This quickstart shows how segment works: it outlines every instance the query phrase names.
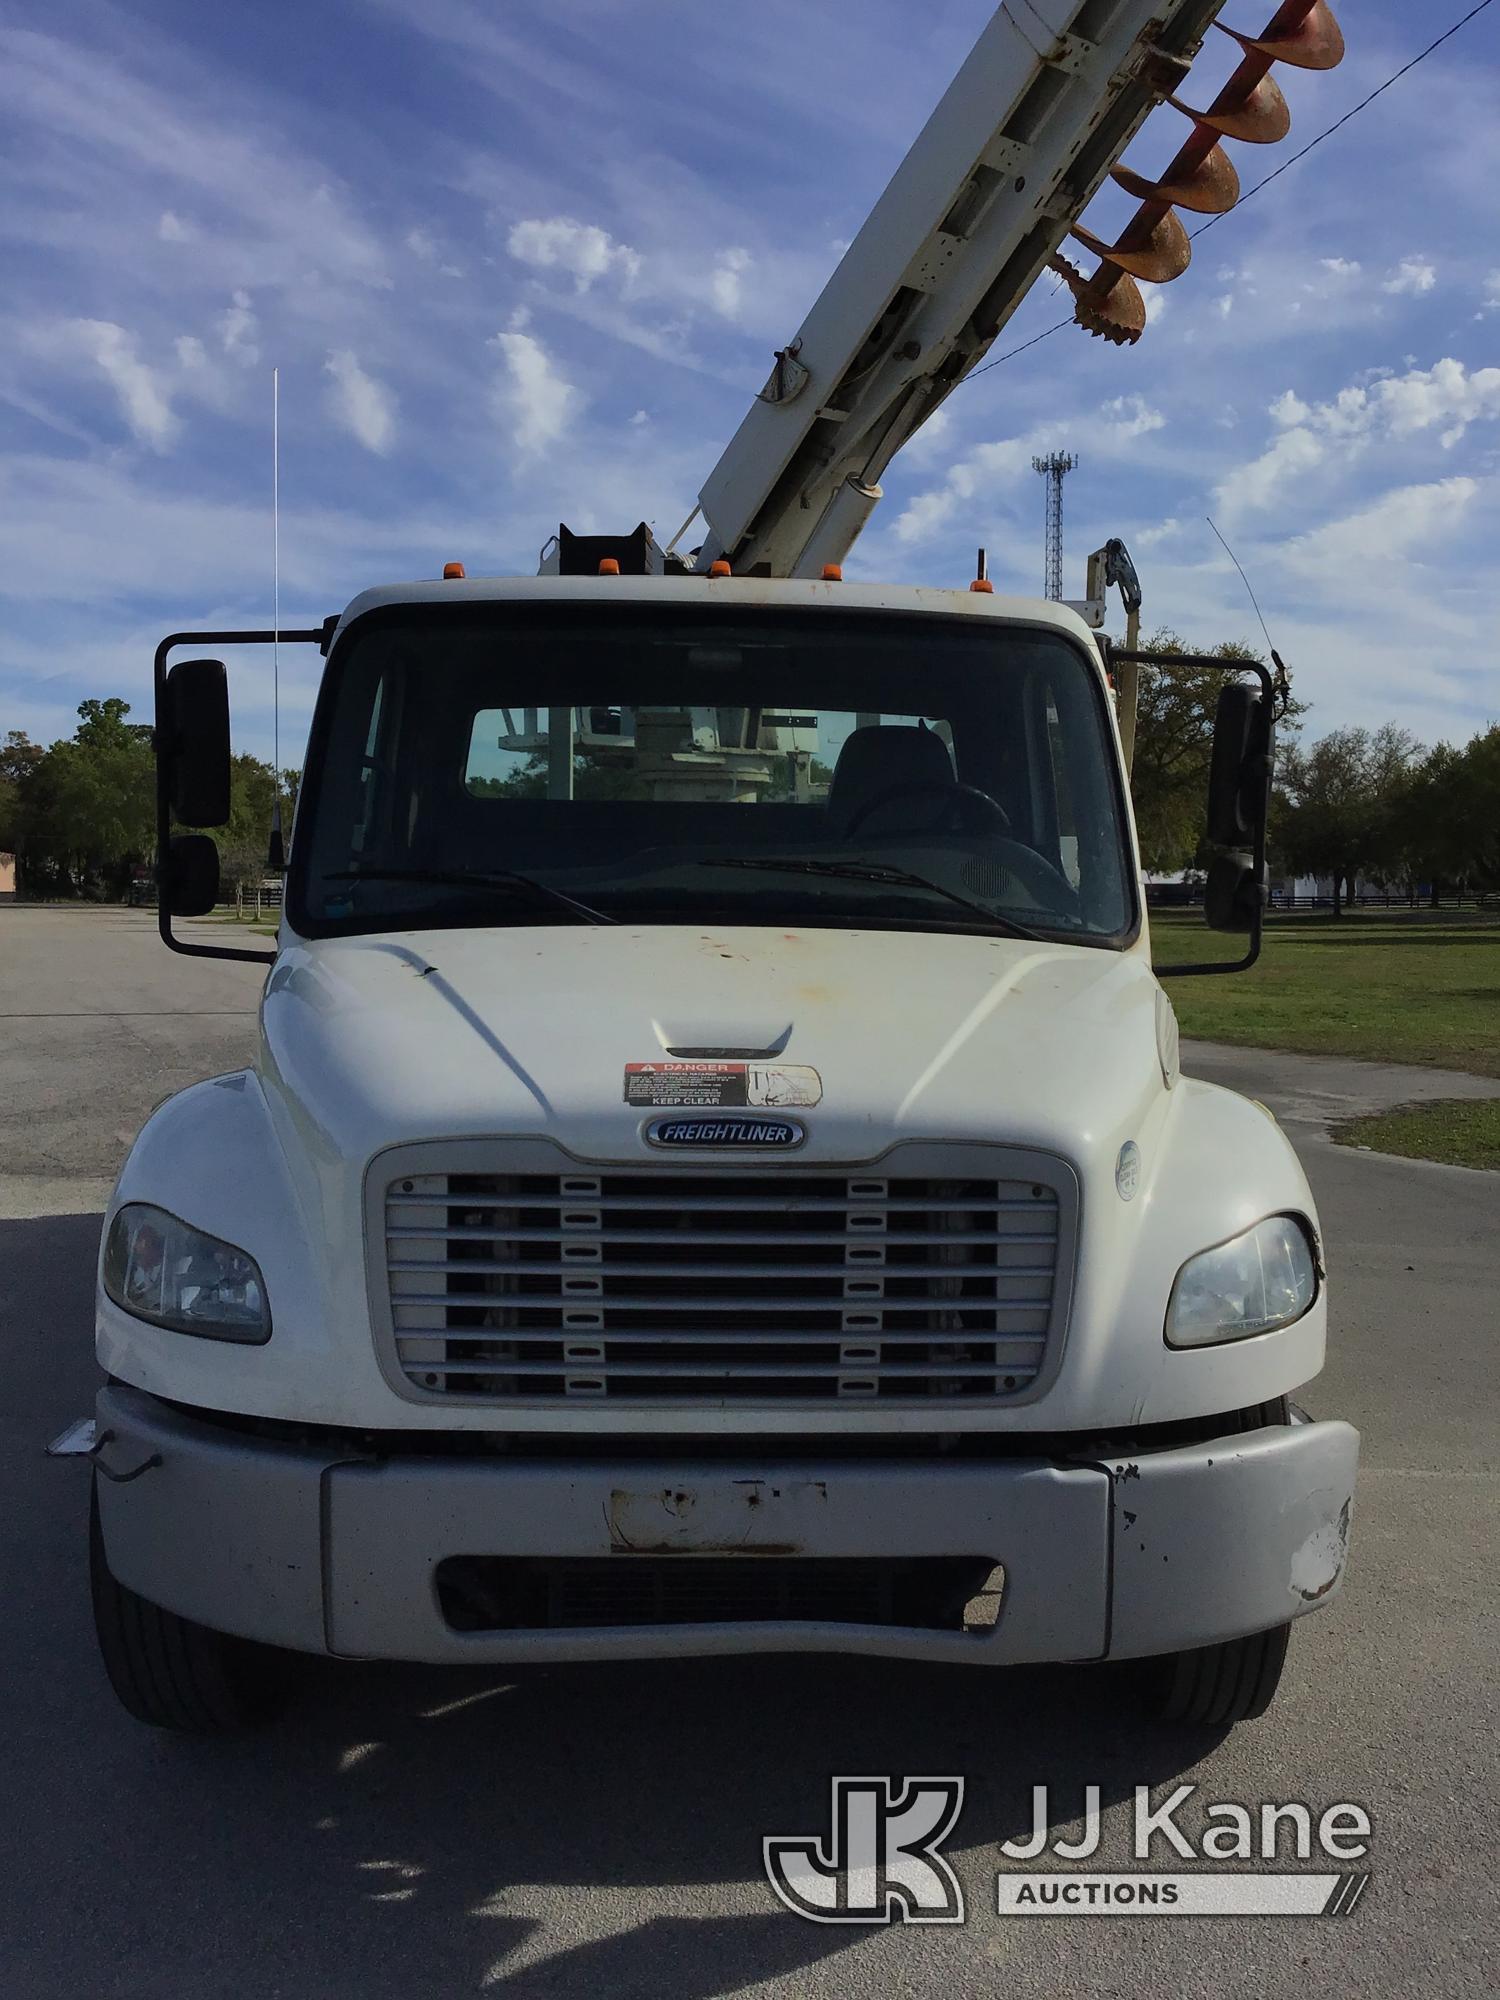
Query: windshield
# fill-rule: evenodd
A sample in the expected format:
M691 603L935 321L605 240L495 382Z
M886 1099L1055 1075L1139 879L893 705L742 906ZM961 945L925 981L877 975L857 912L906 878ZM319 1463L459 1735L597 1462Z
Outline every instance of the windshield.
M316 719L298 816L288 897L293 925L311 937L441 926L604 922L701 922L975 930L1119 945L1136 921L1118 789L1099 677L1060 634L966 618L629 604L598 608L569 603L372 613L336 648Z

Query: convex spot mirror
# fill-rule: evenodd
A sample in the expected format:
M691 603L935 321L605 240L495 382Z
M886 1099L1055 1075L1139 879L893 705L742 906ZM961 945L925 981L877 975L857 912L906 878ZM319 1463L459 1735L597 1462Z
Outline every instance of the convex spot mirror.
M171 815L178 823L192 828L222 827L230 817L230 729L226 670L221 660L199 659L179 662L168 671L157 729L157 755L163 761Z
M217 845L207 834L195 833L171 838L162 866L159 894L172 916L193 917L209 914L217 903L220 885L220 861Z
M1204 915L1209 927L1220 932L1252 934L1266 899L1264 871L1257 871L1250 853L1234 851L1215 858L1209 868L1204 889Z

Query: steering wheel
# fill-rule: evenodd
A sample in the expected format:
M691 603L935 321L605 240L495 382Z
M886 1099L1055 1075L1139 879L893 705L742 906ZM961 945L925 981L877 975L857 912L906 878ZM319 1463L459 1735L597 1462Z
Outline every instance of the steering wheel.
M1079 893L1067 879L1049 860L1034 849L1016 840L1006 838L1001 841L1001 853L997 855L997 865L1015 875L1042 908L1076 916L1080 907Z
M875 794L860 805L846 824L842 836L845 841L853 839L868 819L882 807L926 795L938 795L943 808L929 824L913 830L923 832L943 831L951 811L955 816L951 830L974 834L1003 832L1011 826L1009 816L996 800L978 788L961 782L938 779L925 779L896 784Z

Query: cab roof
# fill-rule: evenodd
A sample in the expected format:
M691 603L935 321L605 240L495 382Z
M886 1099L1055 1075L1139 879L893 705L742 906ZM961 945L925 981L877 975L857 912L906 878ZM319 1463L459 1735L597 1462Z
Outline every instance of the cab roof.
M352 600L340 617L338 631L370 611L394 607L512 604L619 601L683 606L695 602L725 604L745 611L798 608L949 616L1053 629L1082 644L1097 659L1096 637L1078 613L1058 602L957 588L797 579L692 576L570 576L472 577L383 585L364 591Z

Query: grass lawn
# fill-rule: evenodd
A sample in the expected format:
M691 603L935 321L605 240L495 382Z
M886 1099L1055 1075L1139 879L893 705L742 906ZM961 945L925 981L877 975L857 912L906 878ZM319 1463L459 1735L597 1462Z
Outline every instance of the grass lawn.
M1500 1170L1500 1101L1443 1100L1401 1108L1349 1121L1333 1129L1332 1136L1337 1143L1412 1158L1439 1160L1470 1167Z
M1261 961L1251 971L1232 977L1174 979L1167 984L1184 1035L1228 1043L1452 1068L1500 1077L1500 922L1491 912L1395 911L1355 913L1336 920L1327 911L1270 918ZM1156 964L1231 960L1243 949L1240 940L1209 932L1197 912L1158 911L1151 918ZM1478 1113L1483 1106L1450 1107Z

